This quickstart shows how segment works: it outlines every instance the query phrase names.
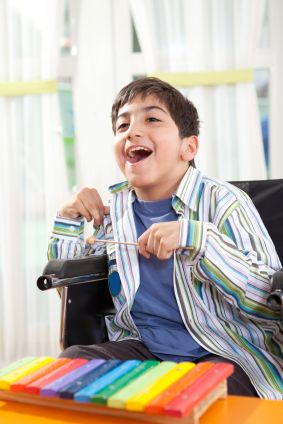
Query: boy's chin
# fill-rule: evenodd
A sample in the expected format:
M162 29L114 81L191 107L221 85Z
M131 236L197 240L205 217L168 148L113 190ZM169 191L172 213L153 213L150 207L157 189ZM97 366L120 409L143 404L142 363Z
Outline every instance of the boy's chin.
M144 184L146 185L150 182L150 178L149 174L144 172L138 173L128 172L124 172L124 174L127 180L131 186L143 186Z
M147 181L139 176L135 176L137 177L131 177L127 178L127 180L132 187L139 188L147 187L150 183L151 182Z
M154 186L153 181L149 176L150 175L134 175L136 176L130 175L126 176L126 178L130 186L135 188L138 189L146 189L152 186L153 184Z

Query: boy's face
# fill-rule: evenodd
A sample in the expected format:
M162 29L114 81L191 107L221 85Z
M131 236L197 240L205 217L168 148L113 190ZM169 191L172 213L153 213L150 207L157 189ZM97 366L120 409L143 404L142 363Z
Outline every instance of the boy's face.
M138 197L144 200L156 200L170 197L175 191L188 166L188 161L194 158L197 152L198 140L195 136L180 138L179 130L166 107L154 96L150 95L144 98L138 96L130 103L125 104L119 111L116 124L115 145L114 149L117 162L120 169L136 192Z

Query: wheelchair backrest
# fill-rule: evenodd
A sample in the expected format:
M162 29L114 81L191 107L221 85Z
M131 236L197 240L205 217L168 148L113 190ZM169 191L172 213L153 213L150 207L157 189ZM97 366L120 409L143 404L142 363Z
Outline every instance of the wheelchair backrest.
M265 225L274 244L282 265L283 265L283 179L278 179L276 180L262 180L254 181L232 182L232 184L243 190L249 195L256 207Z

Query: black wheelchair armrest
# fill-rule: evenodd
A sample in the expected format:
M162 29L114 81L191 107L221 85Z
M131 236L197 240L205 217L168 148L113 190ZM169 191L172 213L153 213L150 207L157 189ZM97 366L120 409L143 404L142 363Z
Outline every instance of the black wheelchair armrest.
M269 296L268 295L267 303L270 308L276 311L280 311L281 309L282 321L283 319L283 267L282 269L274 273L272 279L272 283L271 292Z
M37 279L37 285L40 290L45 290L53 288L59 289L58 291L61 297L61 314L60 345L62 349L78 344L86 345L90 344L101 343L108 340L108 336L105 323L105 315L115 315L115 310L111 296L108 287L108 260L107 255L91 255L86 257L63 260L50 260L45 267L42 275Z
M92 255L80 258L50 260L45 267L41 276L37 280L37 287L42 291L53 288L66 287L72 285L85 283L107 279L108 273L108 265L107 254L103 255Z

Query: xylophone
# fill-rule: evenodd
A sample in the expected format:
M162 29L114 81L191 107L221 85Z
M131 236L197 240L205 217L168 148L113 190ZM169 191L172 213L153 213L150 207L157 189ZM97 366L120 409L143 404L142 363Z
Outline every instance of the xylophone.
M226 379L233 373L233 365L226 363L216 363L204 362L197 364L189 362L176 363L169 361L160 362L156 360L129 360L123 361L115 359L111 360L97 359L92 360L43 357L25 357L0 370L0 399L74 410L102 414L122 416L138 420L163 423L175 422L196 423L200 415L217 399L227 396L227 388Z

